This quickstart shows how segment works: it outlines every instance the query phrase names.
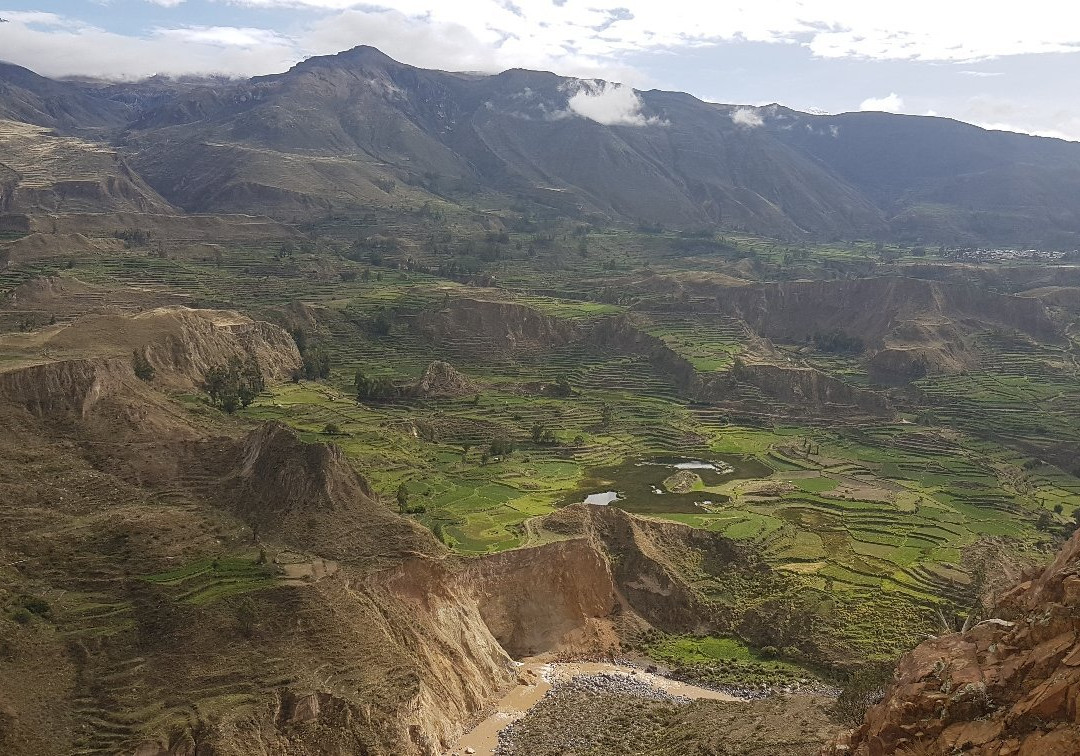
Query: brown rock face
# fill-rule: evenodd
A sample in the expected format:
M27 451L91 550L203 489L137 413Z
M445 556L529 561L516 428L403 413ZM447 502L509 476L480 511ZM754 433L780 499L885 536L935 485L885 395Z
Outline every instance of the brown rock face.
M967 631L924 642L900 661L894 681L883 701L868 711L864 723L823 750L823 754L851 754L855 756L883 756L887 754L941 754L964 753L1003 756L1065 756L1080 753L1080 532L1069 541L1051 566L1008 592L998 605L998 615L1012 619L989 619Z

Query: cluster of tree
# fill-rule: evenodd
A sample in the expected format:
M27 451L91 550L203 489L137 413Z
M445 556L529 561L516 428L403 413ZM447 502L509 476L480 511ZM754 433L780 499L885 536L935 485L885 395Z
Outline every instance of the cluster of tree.
M739 251L738 247L732 245L722 237L703 237L695 236L685 237L681 236L672 241L671 246L674 251L685 254L722 254L735 253Z
M114 232L114 237L125 242L125 247L130 248L149 246L152 236L152 231L144 229L124 229Z
M410 504L410 493L406 484L402 482L397 489L395 496L400 514L422 514L426 512L426 507L423 503Z
M497 437L492 439L487 449L481 453L481 463L486 465L491 458L503 458L511 456L516 449L516 445L509 438L503 437Z
M302 366L293 372L291 377L295 383L302 379L315 380L324 380L330 378L332 362L330 354L322 347L311 344L305 331L301 329L294 329L291 333L302 359Z
M391 315L384 310L380 310L371 320L368 326L368 330L372 335L381 337L388 336L391 331L393 323Z
M310 380L329 379L331 372L331 359L329 353L320 347L306 349L302 354L303 361L301 371L304 377Z
M1066 537L1070 536L1078 529L1080 529L1080 506L1072 510L1071 517L1060 528L1062 532ZM1046 510L1041 510L1036 521L1036 528L1041 531L1050 531L1055 529L1056 525L1055 521L1050 512ZM1054 505L1053 510L1055 514L1063 516L1064 507L1060 503Z
M822 352L845 355L857 355L865 352L865 345L862 339L857 336L848 334L840 329L835 329L826 333L819 332L814 334L812 338L815 348Z
M558 443L554 431L544 425L540 420L534 422L531 431L531 436L532 440L535 444L554 445Z
M203 389L207 394L212 405L220 408L230 414L240 407L246 407L265 389L265 382L257 361L249 357L246 361L233 356L228 362L211 367L204 376Z
M601 425L603 428L607 428L611 427L614 421L614 411L611 405L604 403L601 407Z
M386 376L372 377L366 375L363 371L358 369L354 377L354 385L357 401L394 399L402 394L402 388L391 378Z
M372 265L379 266L383 265L386 254L394 254L401 250L402 246L399 237L392 235L374 235L369 237L359 238L354 241L344 256L349 259L358 262L367 262Z

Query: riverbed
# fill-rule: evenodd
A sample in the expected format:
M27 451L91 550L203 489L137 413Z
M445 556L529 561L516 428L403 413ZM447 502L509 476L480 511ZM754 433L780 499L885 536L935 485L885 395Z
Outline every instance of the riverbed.
M490 714L459 739L454 748L446 752L446 756L462 756L468 753L474 753L480 756L490 756L498 744L498 733L505 727L523 716L547 694L555 684L583 675L616 674L631 676L671 695L692 699L703 699L723 701L743 700L728 694L669 679L631 666L602 662L547 663L538 661L527 661L520 664L517 684L497 703Z

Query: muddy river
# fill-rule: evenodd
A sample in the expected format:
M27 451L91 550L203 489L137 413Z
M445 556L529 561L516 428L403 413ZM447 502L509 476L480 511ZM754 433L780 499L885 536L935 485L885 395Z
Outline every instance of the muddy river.
M692 699L705 699L725 701L741 700L727 694L676 681L632 667L601 662L549 663L527 661L519 667L519 679L529 682L516 684L496 705L494 711L460 739L452 750L446 752L447 756L460 756L473 753L483 756L490 756L498 744L498 733L509 724L523 716L544 697L554 684L582 675L608 673L632 675L639 680L671 694Z

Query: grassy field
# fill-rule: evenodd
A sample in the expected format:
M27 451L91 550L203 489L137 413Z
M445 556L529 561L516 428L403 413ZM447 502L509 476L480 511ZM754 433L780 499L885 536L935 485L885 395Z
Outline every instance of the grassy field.
M644 649L649 657L672 667L676 674L709 684L739 687L776 686L790 685L806 682L817 677L814 672L798 664L776 658L779 653L777 649L755 650L736 638L709 636L683 636L659 635L645 644Z

